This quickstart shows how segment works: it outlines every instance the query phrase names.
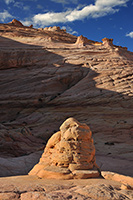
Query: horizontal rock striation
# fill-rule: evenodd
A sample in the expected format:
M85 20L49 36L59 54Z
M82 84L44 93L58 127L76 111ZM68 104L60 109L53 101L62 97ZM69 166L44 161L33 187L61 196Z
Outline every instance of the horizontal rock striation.
M112 40L105 38L103 43L93 42L88 42L83 45L76 44L77 37L69 34L64 31L56 30L55 31L41 30L23 26L15 26L11 24L0 24L0 125L1 123L0 137L1 145L3 150L1 156L20 156L29 154L43 148L46 142L54 132L57 132L58 128L65 119L71 116L82 122L84 122L89 125L93 133L94 143L96 147L96 156L101 156L116 157L127 160L127 162L131 162L133 149L132 148L133 116L132 112L133 104L132 72L133 64L133 53L124 48L113 45ZM38 142L38 147L36 148L31 144L26 143L25 138L23 145L19 145L19 141L22 141L25 137L24 133L19 134L23 128L27 130L28 137L40 138ZM10 144L12 150L9 153L8 144ZM30 150L26 146L30 146ZM131 170L128 170L127 175Z

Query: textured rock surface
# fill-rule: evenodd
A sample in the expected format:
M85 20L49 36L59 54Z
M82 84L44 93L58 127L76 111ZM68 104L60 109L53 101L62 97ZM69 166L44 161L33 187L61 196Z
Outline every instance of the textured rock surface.
M118 182L102 179L84 179L80 180L76 179L68 180L57 180L39 179L35 177L29 176L15 176L17 177L0 178L0 199L3 200L7 199L16 200L66 200L70 199L87 200L87 199L92 200L126 200L132 200L133 198L133 191L131 190L126 189L126 190L121 188L121 184Z
M103 41L103 45L107 47L113 47L113 39L103 38L102 41Z
M8 23L16 26L23 26L23 24L19 21L15 19L13 19L12 22Z
M61 31L38 30L33 28L16 26L4 24L0 24L0 118L1 127L0 134L0 143L2 151L0 156L12 159L11 156L17 156L18 159L25 155L30 156L31 152L36 152L40 149L45 148L43 142L48 140L54 132L57 132L58 128L65 119L71 116L76 118L79 122L84 122L89 125L93 133L94 142L96 149L96 154L97 160L100 164L101 169L112 171L124 173L128 175L133 175L132 166L132 155L133 149L132 145L133 123L133 93L132 82L133 54L124 48L116 46L112 44L106 46L104 42L100 44L96 42L80 47L76 43L77 37ZM37 142L37 146L30 141L34 138ZM9 152L8 144L11 147ZM0 175L3 173L0 169ZM122 165L119 164L119 160ZM6 173L9 175L9 171Z
M35 165L38 161L42 153L42 151L38 151L34 153L31 153L28 155L16 157L7 157L7 156L5 157L1 156L0 159L0 173L1 171L0 175L3 176L10 176L21 175L19 174L23 175L28 174L28 172L32 169L33 165Z
M105 179L117 181L122 183L128 186L130 186L128 187L133 189L133 178L128 176L121 175L116 173L110 172L104 172L104 171L101 173L102 175Z
M41 178L47 178L66 179L70 179L75 178L79 179L86 178L98 177L100 176L99 172L100 170L96 163L95 158L95 148L93 143L92 134L89 127L85 124L80 124L77 120L73 118L69 118L61 125L60 130L60 131L56 133L49 139L43 154L41 158L39 163L36 165L34 167L29 173L29 175L35 175Z
M77 36L77 40L75 44L80 48L85 47L87 45L101 45L102 43L101 42L97 42L90 40L82 35L78 37ZM105 46L104 42L103 43Z

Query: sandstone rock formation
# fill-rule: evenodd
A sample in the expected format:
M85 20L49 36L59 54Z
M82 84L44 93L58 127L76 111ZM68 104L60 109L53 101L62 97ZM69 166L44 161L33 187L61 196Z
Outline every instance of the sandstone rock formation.
M62 29L58 26L55 26L51 27L46 27L42 30L47 31L51 31L56 32L54 31L62 32L66 32L66 29Z
M19 21L15 19L13 19L12 22L8 23L16 26L20 26L20 27L24 25Z
M33 25L32 24L28 27L33 28Z
M133 191L128 189L124 189L119 182L104 179L100 178L90 179L85 179L59 180L61 181L54 179L50 180L46 179L39 179L34 176L17 176L15 177L6 177L0 178L0 199L3 200L66 200L70 199L75 200L73 199L84 200L132 200L133 198Z
M96 43L96 42L79 47L75 44L77 37L63 31L39 31L36 29L23 26L13 26L9 24L0 24L0 125L0 140L1 150L0 175L24 174L24 165L27 170L27 164L28 156L37 155L37 152L43 149L47 141L53 133L57 132L58 128L63 121L71 116L75 118L79 121L88 124L92 131L96 149L96 154L97 162L101 169L115 172L131 176L133 176L132 166L133 150L132 142L133 124L133 113L132 109L133 105L132 71L133 65L133 53L124 48L114 45L106 47L103 43ZM13 173L13 167L14 159L23 162L22 168L21 164L16 174L16 167ZM34 162L29 165L34 166ZM29 172L25 170L25 175Z
M113 39L105 38L103 38L102 41L104 46L109 49L112 50L114 49L114 51L118 51L125 50L126 53L127 47L117 46L118 45L113 45Z
M113 39L103 38L102 41L103 41L103 45L106 47L113 47Z
M94 46L99 45L100 46L103 44L100 42L90 40L82 35L78 37L77 38L77 39L75 43L75 45L76 45L80 48L90 46L88 47L92 47L92 44Z
M78 37L77 36L77 40L75 44L79 45L80 47L85 46L85 45L95 43L93 41L89 40L85 37L82 35Z
M60 27L56 26L52 26L54 27L49 27L48 30L51 31L60 31L61 30Z
M120 182L123 184L122 186L126 185L124 186L126 186L128 187L124 189L132 189L133 191L133 177L126 176L111 172L104 171L101 173L104 178L108 180L112 180Z
M92 134L89 127L85 124L82 124L73 118L69 118L61 125L60 130L60 131L54 134L49 140L47 144L44 152L40 160L39 164L38 164L30 171L29 175L36 175L40 178L50 178L63 179L82 178L86 178L99 177L100 173L98 170L99 169L96 163L95 158L95 148L93 143Z

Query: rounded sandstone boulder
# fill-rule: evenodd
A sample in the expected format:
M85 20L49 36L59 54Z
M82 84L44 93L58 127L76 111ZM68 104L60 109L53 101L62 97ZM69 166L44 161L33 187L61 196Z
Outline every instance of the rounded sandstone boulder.
M99 169L95 161L95 148L93 143L92 134L91 130L90 129L86 124L80 123L75 119L73 118L68 118L61 126L59 131L53 135L52 136L47 143L47 144L38 164L29 172L29 175L35 175L39 177L40 178L45 178L66 179L70 179L74 178L74 179L98 177L100 176Z

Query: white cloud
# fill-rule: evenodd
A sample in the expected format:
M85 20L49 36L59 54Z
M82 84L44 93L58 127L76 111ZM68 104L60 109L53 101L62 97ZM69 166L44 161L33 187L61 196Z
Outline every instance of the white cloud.
M109 14L112 14L119 11L118 7L122 6L126 6L126 3L130 0L96 0L95 3L96 4L91 4L83 7L83 8L78 7L73 10L70 10L70 9L64 12L49 12L42 14L39 13L32 18L32 22L34 25L35 26L45 26L52 25L57 23L61 23L72 22L76 20L82 20L86 18L97 18L105 16ZM53 0L51 1L62 2L68 2L65 0ZM70 0L72 1L74 0Z
M28 20L23 21L22 19L21 22L24 26L30 26L32 23L32 21L31 21L27 19Z
M13 16L6 10L2 11L4 12L0 12L0 18L3 23L6 19L10 18L13 18Z
M33 21L35 24L48 26L48 25L56 23L67 22L66 17L70 12L69 11L67 12L61 12L57 13L51 12L50 14L50 12L43 14L38 14L33 17Z
M23 9L25 11L29 11L30 10L30 6L26 5L25 7L23 3L24 2L15 2L13 6L19 8L19 9Z
M128 36L132 38L133 38L133 31L132 31L129 33L125 35Z
M51 0L51 1L56 3L67 4L71 3L76 4L78 3L78 0Z
M116 9L115 11L112 7L102 7L102 10L101 7L94 5L90 4L92 5L87 6L86 5L83 9L79 10L76 9L71 12L70 14L66 16L66 19L71 22L77 20L81 20L87 17L90 18L96 18L104 16L110 13L113 13L119 10Z
M15 2L14 5L14 7L21 8L23 8L23 3L21 2Z
M14 0L5 0L5 2L7 5L11 3L14 3Z
M30 10L30 6L23 6L23 10L28 11Z
M78 35L78 32L73 30L70 26L62 26L61 29L66 29L67 33Z
M43 9L43 5L42 7L39 3L37 6L38 9Z
M57 3L68 4L68 1L66 0L50 0L53 2Z
M96 0L96 1L95 5L101 7L109 7L122 6L126 6L126 2L130 1L128 0Z

